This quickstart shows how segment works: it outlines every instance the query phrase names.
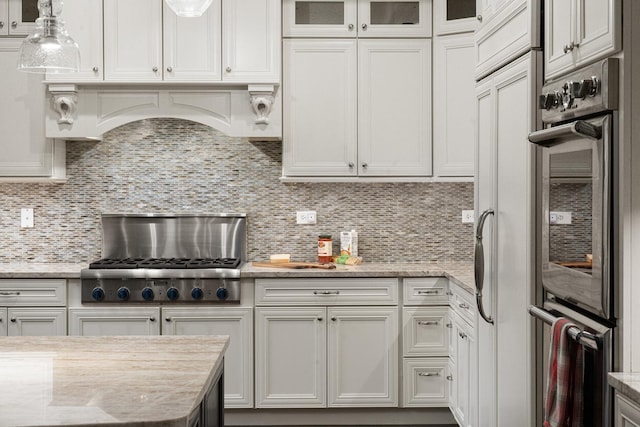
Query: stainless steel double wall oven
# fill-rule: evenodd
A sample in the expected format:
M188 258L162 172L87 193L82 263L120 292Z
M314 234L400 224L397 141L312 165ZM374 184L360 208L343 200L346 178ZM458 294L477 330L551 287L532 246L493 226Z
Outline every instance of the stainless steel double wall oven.
M542 321L538 325L538 396L540 409L547 368L546 363L551 324L557 317L566 317L576 324L569 334L582 345L584 359L583 410L584 427L609 426L612 421L612 397L607 382L607 373L615 367L615 349L617 258L614 242L618 225L614 207L617 202L617 161L619 68L618 59L610 58L546 83L538 100L544 128L529 135L529 140L538 146L536 222L537 236L537 305L530 308L530 313Z

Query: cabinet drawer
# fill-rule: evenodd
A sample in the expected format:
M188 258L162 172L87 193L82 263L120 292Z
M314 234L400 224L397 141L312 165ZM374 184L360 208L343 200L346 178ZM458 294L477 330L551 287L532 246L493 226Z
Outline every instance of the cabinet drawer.
M447 356L449 351L449 324L448 307L436 307L432 308L404 308L403 315L403 330L404 356Z
M442 358L427 358L405 359L403 365L403 385L404 389L403 398L403 407L447 407L449 394L449 375L450 377L448 357Z
M340 305L396 305L398 300L397 296L398 280L393 278L326 279L255 279L255 299L256 305Z
M428 278L407 278L403 279L403 287L404 295L403 300L405 305L440 305L448 303L448 297L447 293L448 287L448 279L444 277L432 277Z
M0 306L66 306L66 281L63 279L50 280L9 279L5 280L0 280Z
M473 325L475 316L475 301L473 295L461 288L454 285L451 287L452 293L451 305L456 312L464 319Z

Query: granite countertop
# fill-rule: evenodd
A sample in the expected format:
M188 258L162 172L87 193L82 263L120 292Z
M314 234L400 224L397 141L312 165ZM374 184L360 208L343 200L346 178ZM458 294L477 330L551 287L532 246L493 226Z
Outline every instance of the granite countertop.
M358 265L338 265L336 269L329 270L321 269L291 269L264 267L253 267L250 262L244 265L241 270L241 278L298 277L428 277L447 277L452 281L472 293L475 291L475 283L473 275L473 262L440 262L418 263L365 263ZM88 263L83 264L33 263L12 263L8 264L0 264L0 278L26 278L30 279L43 278L56 278L75 279L80 277L80 271L88 267Z
M141 337L59 337L0 337L0 426L81 426L107 424L133 427L154 426L186 426L190 413L202 401L204 394L212 384L223 360L223 356L228 344L228 336L163 336Z
M365 263L358 265L337 265L335 269L319 269L311 268L297 269L270 267L255 267L248 263L241 269L241 277L254 278L287 277L291 278L300 277L326 278L337 277L446 277L472 294L475 290L475 282L473 272L473 262L435 262L433 263Z
M613 372L608 374L608 382L617 392L623 394L636 403L640 405L640 373L631 373Z

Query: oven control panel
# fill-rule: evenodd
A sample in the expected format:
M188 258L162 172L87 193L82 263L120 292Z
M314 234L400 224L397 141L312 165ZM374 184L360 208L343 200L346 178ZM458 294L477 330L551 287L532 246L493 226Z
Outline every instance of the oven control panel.
M552 81L547 82L543 87L538 99L538 107L541 111L542 121L546 123L567 120L597 112L609 110L614 110L618 108L618 96L619 66L617 58L609 58Z
M173 278L165 279L82 279L81 292L82 303L196 303L200 302L207 303L240 303L240 281L236 279Z

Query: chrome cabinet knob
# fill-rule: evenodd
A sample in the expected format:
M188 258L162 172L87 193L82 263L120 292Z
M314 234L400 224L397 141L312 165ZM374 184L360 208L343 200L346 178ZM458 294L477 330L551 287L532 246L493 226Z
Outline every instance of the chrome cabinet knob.
M318 321L322 321L324 319L322 317L318 317L317 319Z
M365 23L363 23L361 27L362 27L362 29L366 31L368 27L369 26Z
M333 316L335 317L332 317L331 320L335 322L336 320L337 322L337 317Z
M483 20L483 16L479 14L480 15L476 15L478 16L476 17L479 22L482 22Z
M157 72L158 71L158 67L156 66L155 65L152 69L153 72Z
M94 66L92 69L92 71L97 73L99 71L99 67L98 66Z
M148 319L152 322L155 322L156 320L156 318L152 316L153 317L151 317Z
M168 66L166 70L167 70L167 72L171 73L173 71L172 67Z
M348 164L349 168L352 168L356 165L352 162L349 162Z
M447 377L446 375L446 379L450 381L453 381L453 377L452 375L448 375Z
M0 29L2 29L3 28L5 24L4 25L4 21L0 21Z
M12 21L11 23L11 27L13 28L17 28L18 24L17 21Z
M231 67L226 67L226 72L231 72L232 71Z
M171 322L171 318L170 317L166 317L165 320L167 322Z
M353 30L354 29L354 25L353 24L349 24L348 27L349 30Z
M12 323L16 323L17 321L18 320L14 317L13 317L10 319Z
M368 166L369 165L365 162L363 162L361 166L363 167L361 168L367 168Z
M571 41L571 42L563 47L563 51L565 54L572 51L577 47L579 47L579 44L574 42L575 41Z

